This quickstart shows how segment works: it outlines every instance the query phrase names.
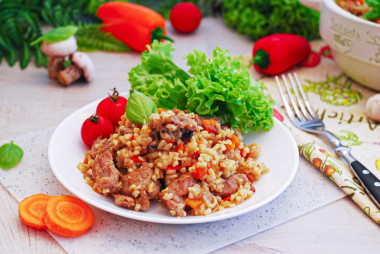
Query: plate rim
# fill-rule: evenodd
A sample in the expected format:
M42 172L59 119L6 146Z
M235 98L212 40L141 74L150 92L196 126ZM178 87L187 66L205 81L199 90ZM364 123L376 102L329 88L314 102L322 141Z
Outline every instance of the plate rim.
M67 182L61 175L53 162L52 154L54 149L53 144L58 135L60 130L71 118L85 110L92 107L102 100L98 99L79 108L66 117L54 130L50 138L48 146L48 158L50 167L58 181L70 192L86 202L87 203L101 210L127 218L142 221L163 224L195 224L211 222L223 220L230 218L239 216L257 209L269 203L278 197L290 184L293 180L298 170L299 164L299 158L298 147L293 136L283 123L274 117L273 116L274 125L278 125L290 138L291 144L289 144L294 151L293 156L294 164L294 168L291 169L290 173L282 187L280 188L269 197L250 207L231 213L224 214L220 216L212 216L208 215L202 216L195 216L175 217L168 214L168 218L162 218L145 216L141 216L142 213L126 209L122 212L117 210L112 207L104 207L104 205L90 198L78 191ZM82 182L86 185L85 181ZM150 212L146 212L147 215Z

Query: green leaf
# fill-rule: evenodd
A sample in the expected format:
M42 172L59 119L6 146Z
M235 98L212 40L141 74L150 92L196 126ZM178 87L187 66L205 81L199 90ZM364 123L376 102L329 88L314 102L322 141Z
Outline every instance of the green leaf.
M138 125L142 125L145 123L149 123L149 118L152 114L157 112L157 108L154 102L147 96L137 91L134 91L129 98L128 101L126 108L126 115L129 120L134 123Z
M40 48L40 44L38 44L34 46L35 50L35 63L37 67L39 67L43 65L43 54Z
M14 144L12 140L10 143L3 144L0 148L0 167L5 170L8 170L12 168L18 164L21 160L23 156L23 151L19 146L15 144Z
M5 56L6 60L7 60L8 64L10 67L14 66L15 62L16 64L17 58L17 53L16 49L12 48L9 48L8 55Z
M25 42L22 49L21 53L20 64L21 69L25 69L27 66L31 59L31 52L29 47L27 43Z
M64 67L63 65L64 69L65 69L69 67L72 63L70 60L66 59L64 61Z
M50 43L58 42L66 40L72 36L78 31L78 27L76 26L71 25L69 26L64 26L58 27L49 31L31 43L31 45L33 45L41 41L44 41Z
M185 109L187 100L185 95L187 90L185 82L190 77L187 73L171 61L173 57L171 53L174 49L171 43L160 43L157 41L153 41L151 48L149 45L149 51L142 52L141 64L131 69L131 70L128 74L132 89L140 91L151 98L156 103L157 107L168 109L172 109L176 108L181 109Z

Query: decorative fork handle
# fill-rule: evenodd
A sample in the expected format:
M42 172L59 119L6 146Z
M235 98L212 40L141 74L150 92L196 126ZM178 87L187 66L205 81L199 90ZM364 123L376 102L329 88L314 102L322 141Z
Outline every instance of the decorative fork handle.
M341 140L332 133L326 130L319 130L322 132L317 132L326 136L330 142L334 147L335 152L341 157L343 157L351 167L354 173L361 183L363 187L379 208L380 206L380 180L373 174L368 169L352 156L350 152L352 148L341 145Z

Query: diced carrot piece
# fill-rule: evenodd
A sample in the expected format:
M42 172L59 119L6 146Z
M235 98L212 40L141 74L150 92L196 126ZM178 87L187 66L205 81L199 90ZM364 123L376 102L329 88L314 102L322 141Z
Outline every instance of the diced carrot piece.
M181 143L177 145L176 150L177 152L182 151L184 151L184 143Z
M232 144L225 144L226 150L229 151L235 148L239 147L240 143L240 142L236 135L233 135L232 138L228 138L231 140Z
M229 151L235 148L235 144L231 143L233 144L225 144L226 150Z
M206 119L202 121L202 125L204 129L205 130L211 133L215 133L219 130L217 121L213 119Z
M186 205L191 207L191 208L195 209L200 207L203 201L199 199L196 199L186 198L185 203Z
M236 135L233 135L231 139L232 143L236 146L234 147L239 147L240 143L240 142Z
M47 227L42 217L43 217L47 203L51 196L44 194L36 194L31 196L30 196L21 201L18 208L19 216L22 222L31 227L38 229L46 229Z
M168 110L161 108L157 108L157 110L159 114Z
M94 223L94 215L90 207L78 198L72 196L66 195L59 195L51 197L47 203L46 210L44 214L43 219L46 224L47 228L53 232L63 236L74 237L79 236L87 232L91 228Z
M91 154L87 152L85 155L85 157L83 163L86 164L88 163L90 155Z

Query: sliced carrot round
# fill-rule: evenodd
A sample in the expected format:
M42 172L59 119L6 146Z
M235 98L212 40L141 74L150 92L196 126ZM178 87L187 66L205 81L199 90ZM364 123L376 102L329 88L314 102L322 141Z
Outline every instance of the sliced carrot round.
M87 232L91 227L94 223L94 215L90 207L78 198L68 195L59 195L57 196L53 196L48 202L46 207L46 211L44 214L43 219L48 229L57 234L64 236L72 237L79 236Z
M44 194L36 194L31 196L30 196L21 201L18 208L19 214L20 219L27 225L38 229L46 229L47 227L42 217L43 217L47 203L51 196Z

